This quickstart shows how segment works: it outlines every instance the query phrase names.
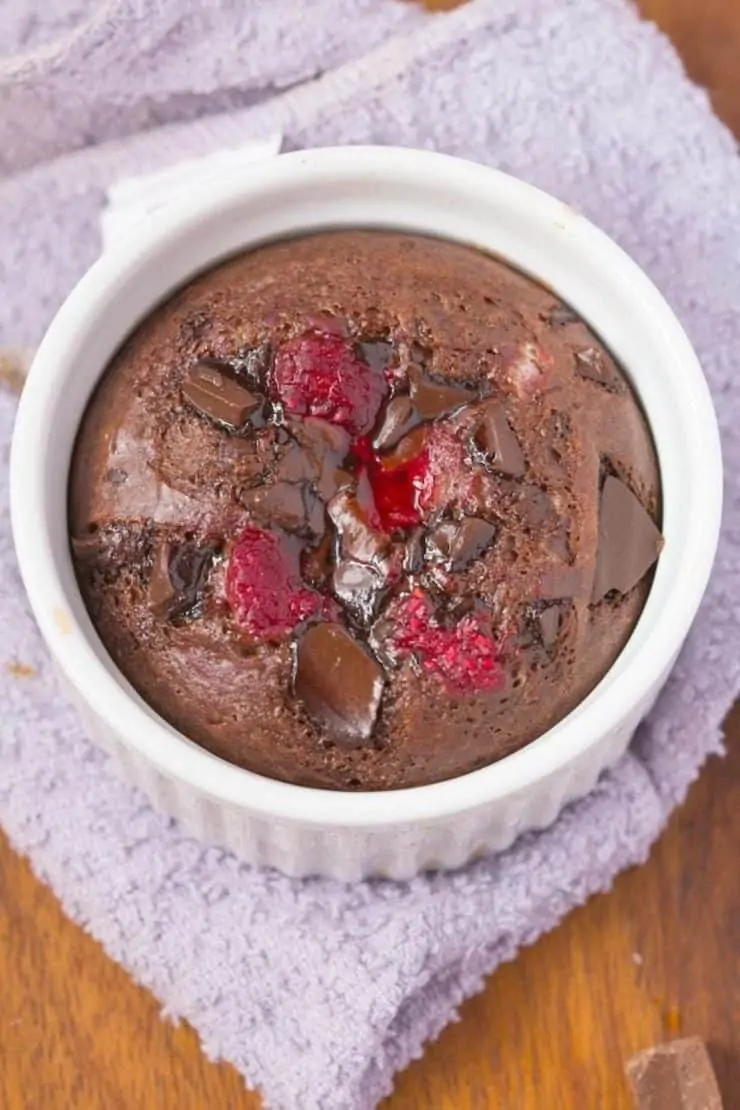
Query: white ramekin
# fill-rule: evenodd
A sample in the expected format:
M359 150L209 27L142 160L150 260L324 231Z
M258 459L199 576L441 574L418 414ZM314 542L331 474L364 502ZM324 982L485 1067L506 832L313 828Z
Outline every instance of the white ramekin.
M206 189L145 221L128 244L106 252L79 283L55 318L36 355L21 402L12 449L12 521L20 568L40 630L93 738L114 755L127 777L198 836L228 846L249 863L271 865L291 875L322 874L350 880L373 874L404 878L426 868L458 866L476 855L504 848L523 831L548 825L567 802L589 791L604 768L619 757L658 693L689 630L706 585L715 552L721 512L721 457L715 416L701 368L677 319L647 277L610 239L566 205L500 172L433 153L389 148L342 148L284 155L249 168L244 180L216 175ZM665 544L647 604L627 647L599 686L569 717L532 744L493 765L447 782L399 791L348 794L305 788L267 779L228 764L183 737L150 709L116 670L95 633L76 586L67 543L67 476L75 433L92 390L113 353L136 324L176 287L225 256L275 237L340 226L389 227L439 235L493 251L544 282L578 310L626 368L646 410L656 443L663 483Z

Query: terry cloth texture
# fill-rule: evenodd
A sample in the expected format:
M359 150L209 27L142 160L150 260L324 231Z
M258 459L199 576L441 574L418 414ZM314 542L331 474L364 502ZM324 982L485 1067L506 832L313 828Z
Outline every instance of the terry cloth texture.
M482 0L444 16L427 18L401 4L353 1L252 3L116 0L85 21L70 2L70 29L52 45L42 29L30 37L34 49L0 69L0 155L6 176L0 183L0 342L16 347L35 344L61 298L100 249L100 211L111 182L280 131L290 147L366 141L432 147L498 166L546 188L594 219L643 265L678 312L700 354L719 410L728 476L725 524L716 569L695 627L667 686L627 755L549 829L520 839L508 852L452 875L426 875L404 884L377 881L348 886L324 880L296 881L241 865L229 853L195 842L111 774L105 757L90 744L58 688L25 601L11 545L7 500L7 459L15 402L0 396L0 623L0 823L74 918L160 999L167 1014L193 1023L209 1056L231 1060L272 1110L370 1110L391 1089L393 1077L454 1017L461 1000L482 987L484 976L645 855L709 754L721 750L721 723L737 691L740 674L740 408L735 369L740 340L740 167L733 138L713 116L706 95L689 84L669 43L623 0ZM355 58L319 79L276 96L271 92L348 58ZM121 62L133 42L150 46ZM228 45L241 18L239 51ZM260 99L227 115L214 112Z

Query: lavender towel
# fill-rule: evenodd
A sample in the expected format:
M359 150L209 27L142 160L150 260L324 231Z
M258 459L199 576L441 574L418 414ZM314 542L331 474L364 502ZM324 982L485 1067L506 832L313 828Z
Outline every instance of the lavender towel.
M386 38L384 45L310 84L269 98L262 84L283 59L258 60L242 41L243 82L231 56L223 60L231 91L216 90L207 59L193 45L205 33L194 18L164 32L173 8L202 7L166 0L147 5L158 28L157 63L165 86L135 104L110 40L114 15L134 26L135 0L117 0L68 71L54 54L55 96L79 105L93 140L223 103L221 95L264 99L238 112L168 126L45 161L64 140L77 147L82 137L62 113L54 128L19 128L19 115L45 103L43 72L53 52L44 46L11 78L0 67L0 149L8 163L32 167L0 182L0 267L4 267L0 342L33 344L64 290L97 253L99 207L109 181L281 128L294 146L359 140L431 146L498 165L549 189L593 217L645 267L682 317L702 359L720 411L728 476L726 520L716 570L698 620L668 686L629 752L587 799L570 807L549 831L524 837L505 854L452 875L423 876L407 884L295 881L242 866L227 852L195 842L110 774L105 757L88 743L57 687L23 597L8 528L7 458L14 403L0 397L0 622L0 819L12 840L57 892L66 910L161 999L167 1013L193 1022L209 1055L233 1061L273 1110L369 1110L391 1088L392 1076L454 1017L459 1002L482 986L484 976L594 892L608 888L619 869L642 860L709 753L721 750L720 724L738 688L740 673L740 429L740 403L734 378L740 339L740 167L733 139L712 115L705 95L689 85L669 44L623 0L483 0L448 15L425 20L387 3L351 3L367 42ZM302 59L291 80L358 51L353 26L339 42L315 5L312 20L289 40L301 43ZM255 48L282 35L277 19L303 6L285 1L247 5ZM141 82L157 82L152 52L141 57ZM177 74L190 79L201 100L185 105ZM120 68L108 78L98 69L104 62ZM206 32L217 41L217 21L209 17ZM33 666L33 676L20 675L17 662ZM111 123L109 105L121 105L121 115ZM233 19L238 3L220 0Z

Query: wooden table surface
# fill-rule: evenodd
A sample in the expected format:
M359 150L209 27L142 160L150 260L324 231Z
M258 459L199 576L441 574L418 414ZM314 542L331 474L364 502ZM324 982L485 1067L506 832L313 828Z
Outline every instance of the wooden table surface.
M713 760L643 867L620 876L610 894L596 897L553 932L492 976L484 993L464 1005L461 1018L403 1074L384 1110L628 1110L631 1104L622 1075L623 1061L634 1051L680 1032L702 1034L708 1041L729 1110L740 1107L740 710L727 723L728 757ZM63 916L53 895L33 877L28 866L0 837L0 1109L11 1110L260 1110L260 1098L247 1092L233 1067L207 1062L190 1027L174 1028L160 1019L157 1003L104 955L96 943ZM740 136L740 0L642 0L642 10L660 23L674 39L692 76L710 89L715 107ZM451 6L451 0L430 0L431 4Z

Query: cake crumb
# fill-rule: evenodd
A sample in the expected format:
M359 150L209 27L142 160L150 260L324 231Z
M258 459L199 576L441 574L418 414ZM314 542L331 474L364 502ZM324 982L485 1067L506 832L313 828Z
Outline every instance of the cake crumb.
M35 677L38 672L32 665L19 661L11 661L6 664L6 669L8 673L15 677L22 678L28 678Z
M21 394L33 355L32 350L25 348L5 348L0 350L0 385L14 393Z
M59 630L64 635L69 635L72 630L72 624L69 616L65 610L58 608L54 610L53 619Z

